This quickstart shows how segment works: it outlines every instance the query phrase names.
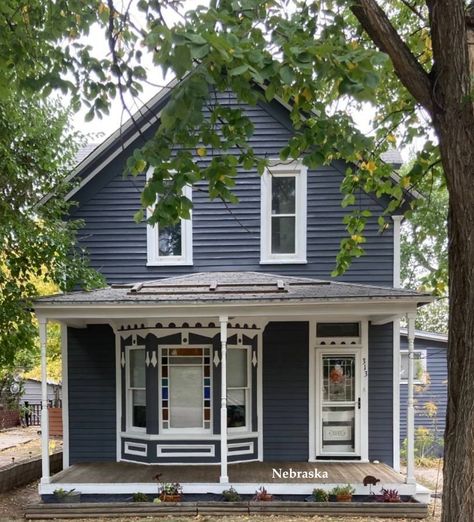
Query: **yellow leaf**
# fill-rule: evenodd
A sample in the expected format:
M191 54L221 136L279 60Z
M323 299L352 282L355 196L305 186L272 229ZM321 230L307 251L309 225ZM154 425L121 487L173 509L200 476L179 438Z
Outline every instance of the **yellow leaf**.
M350 70L352 70L357 67L357 65L351 62L348 62L347 64L347 68Z
M387 137L387 141L389 141L391 143L396 143L396 138L393 134L389 134Z
M361 169L370 172L370 174L373 174L375 171L377 167L375 163L376 162L370 161L368 162L362 162L361 167Z
M302 92L302 94L307 101L310 101L312 98L312 94L309 88L307 87L306 86Z
M102 2L101 2L98 7L98 10L99 14L102 14L108 10L108 8L106 4Z
M197 154L201 157L207 156L206 155L207 152L205 147L200 147L198 148L197 149Z

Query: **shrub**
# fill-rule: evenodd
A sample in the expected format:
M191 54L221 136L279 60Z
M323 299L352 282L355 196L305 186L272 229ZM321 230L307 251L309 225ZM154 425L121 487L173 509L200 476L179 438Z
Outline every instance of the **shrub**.
M334 487L330 492L330 495L337 496L345 496L352 495L356 492L354 488L352 488L349 484L345 486L338 486Z
M241 497L235 489L231 486L228 490L223 490L222 494L225 500L229 502L237 502L241 500Z
M324 490L322 489L314 489L312 493L313 498L315 502L328 502L329 498L329 494Z
M132 499L133 502L148 502L148 497L145 493L139 492L137 492L133 494Z

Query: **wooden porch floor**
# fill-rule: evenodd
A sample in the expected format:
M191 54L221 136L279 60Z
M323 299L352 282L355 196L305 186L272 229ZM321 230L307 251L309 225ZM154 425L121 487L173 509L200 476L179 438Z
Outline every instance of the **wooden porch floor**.
M404 477L385 464L342 462L319 462L315 463L301 462L251 462L247 463L229 464L228 471L230 484L251 483L272 484L295 482L301 483L338 484L362 484L364 477L370 474L381 480L379 484L404 484ZM120 462L111 463L88 463L76 464L52 477L50 482L55 484L130 483L156 483L155 476L161 474L159 482L202 483L218 483L220 468L215 465L184 466L162 465L148 465ZM320 474L327 471L327 478L279 477L274 475L273 470L309 472L317 469Z

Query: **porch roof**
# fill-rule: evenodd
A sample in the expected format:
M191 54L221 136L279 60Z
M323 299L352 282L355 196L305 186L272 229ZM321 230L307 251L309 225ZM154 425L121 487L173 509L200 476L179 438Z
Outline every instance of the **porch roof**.
M376 302L399 301L415 303L419 305L430 302L434 299L428 294L397 288L341 282L254 272L202 272L188 275L128 284L117 284L93 291L77 291L38 298L35 302L35 308L39 309L44 305L50 306L103 305L135 305L212 304L239 304L261 302L268 303L297 302L332 302L343 301L350 302L357 301Z

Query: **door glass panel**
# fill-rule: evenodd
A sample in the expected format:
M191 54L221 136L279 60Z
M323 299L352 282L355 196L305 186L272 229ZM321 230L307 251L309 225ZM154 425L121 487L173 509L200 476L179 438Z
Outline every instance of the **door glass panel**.
M354 430L355 422L355 406L324 406L322 409L322 448L324 452L340 453L355 452Z
M339 357L331 356L323 356L323 400L326 402L351 402L355 400L355 356L349 356Z
M190 366L172 366L169 368L170 422L170 428L203 428L203 387L202 368Z

